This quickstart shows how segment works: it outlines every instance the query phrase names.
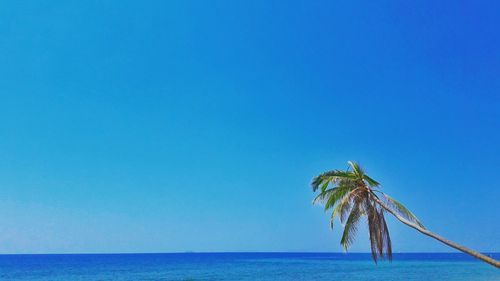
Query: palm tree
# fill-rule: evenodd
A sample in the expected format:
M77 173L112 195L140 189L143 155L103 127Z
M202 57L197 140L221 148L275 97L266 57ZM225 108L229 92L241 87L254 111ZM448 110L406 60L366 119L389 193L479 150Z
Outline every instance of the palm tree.
M488 263L500 269L500 262L492 258L448 240L426 229L420 221L402 204L377 189L380 185L377 181L366 175L357 163L350 161L348 171L334 170L325 172L315 177L311 183L313 191L319 191L312 204L323 203L325 211L332 210L329 226L333 228L334 218L339 217L344 229L340 243L346 251L355 239L358 224L361 217L366 216L367 218L372 257L376 263L378 258L392 260L392 249L390 236L384 215L386 212L391 214L404 224L447 245Z

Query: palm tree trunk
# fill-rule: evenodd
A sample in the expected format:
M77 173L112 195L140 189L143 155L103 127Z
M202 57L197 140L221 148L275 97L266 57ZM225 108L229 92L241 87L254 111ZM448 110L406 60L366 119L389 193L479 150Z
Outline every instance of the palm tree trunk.
M492 258L473 250L446 239L434 233L411 222L406 219L395 212L384 203L376 197L374 195L374 200L383 208L388 212L395 216L397 219L406 225L415 229L420 232L441 242L451 247L468 254L474 257L492 265L500 269L500 262Z

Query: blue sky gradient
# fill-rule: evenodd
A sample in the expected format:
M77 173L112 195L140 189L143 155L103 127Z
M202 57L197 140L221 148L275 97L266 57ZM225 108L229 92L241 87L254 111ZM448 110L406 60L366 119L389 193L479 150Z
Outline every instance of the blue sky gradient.
M420 1L416 2L330 1L303 2L255 1L126 1L3 1L0 5L0 226L0 253L153 252L194 251L340 251L340 226L332 232L322 208L311 206L310 178L324 170L347 167L346 160L358 160L371 176L383 183L383 190L408 206L430 229L450 239L481 251L500 251L500 225L498 173L500 166L500 24L499 1ZM452 251L390 218L394 252ZM370 251L367 235L362 229L352 251Z

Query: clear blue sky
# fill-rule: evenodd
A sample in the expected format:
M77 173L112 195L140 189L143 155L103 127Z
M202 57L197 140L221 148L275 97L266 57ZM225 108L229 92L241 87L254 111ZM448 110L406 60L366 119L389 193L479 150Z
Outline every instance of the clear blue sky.
M450 239L482 251L500 251L499 173L500 161L500 22L498 1L385 1L345 1L287 2L266 0L240 4L233 1L104 1L1 1L0 15L0 253L228 251L339 251L340 227L330 232L327 216L320 207L312 207L309 183L315 174L333 168L346 168L346 160L358 160L373 177L383 183L383 190L407 205L430 229ZM394 251L452 251L390 218ZM362 231L352 251L369 251L367 235Z

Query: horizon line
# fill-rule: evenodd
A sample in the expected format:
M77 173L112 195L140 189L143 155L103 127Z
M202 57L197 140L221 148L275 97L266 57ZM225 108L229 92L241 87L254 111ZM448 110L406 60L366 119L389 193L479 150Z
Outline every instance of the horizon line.
M216 251L212 252L208 251L179 251L177 252L92 252L84 253L86 252L76 253L78 252L70 253L0 253L0 256L25 255L151 255L174 254L342 254L346 255L353 254L371 254L371 252L346 252L306 251L272 251L268 252L264 251ZM393 252L393 254L461 254L465 255L467 254L457 251L453 252ZM486 254L500 254L500 252L496 252L480 252Z

